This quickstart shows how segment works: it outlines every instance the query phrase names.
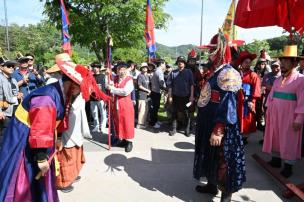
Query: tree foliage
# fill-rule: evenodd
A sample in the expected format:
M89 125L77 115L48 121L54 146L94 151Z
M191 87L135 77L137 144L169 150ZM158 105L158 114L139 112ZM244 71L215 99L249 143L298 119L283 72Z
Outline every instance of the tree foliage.
M5 52L5 55L10 59L15 59L18 52L22 53L23 55L27 53L33 53L36 58L36 62L49 67L54 64L54 59L55 55L61 52L61 34L54 26L44 21L35 25L21 26L16 25L18 24L13 24L9 26L10 52ZM77 44L73 44L73 58L76 63L87 64L97 59L96 58L95 54L87 48L81 46ZM5 33L5 27L0 26L0 39L4 39ZM0 40L0 47L3 51L7 48L4 40Z
M71 23L69 31L72 37L72 43L78 43L82 46L90 47L96 54L99 59L105 57L106 43L106 38L108 33L112 36L114 44L114 48L135 48L142 47L144 40L145 15L146 1L144 0L70 0L65 2L66 9L68 10ZM151 0L155 24L156 28L161 29L166 27L166 23L170 17L170 16L163 11L164 4L169 0ZM61 22L60 1L56 0L47 0L45 4L45 8L44 12L57 27L59 30L61 27Z

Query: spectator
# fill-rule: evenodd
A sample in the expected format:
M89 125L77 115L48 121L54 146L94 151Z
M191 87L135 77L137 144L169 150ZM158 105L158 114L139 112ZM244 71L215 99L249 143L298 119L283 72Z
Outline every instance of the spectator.
M13 74L12 75L13 78L17 80L19 89L25 98L30 92L31 92L37 88L39 87L39 85L43 84L43 80L42 77L38 74L37 70L34 70L32 73L28 68L28 64L29 58L25 57L20 57L19 59L18 57L19 69L15 70Z
M298 68L297 68L300 74L304 74L304 49L303 49L300 55L300 59Z
M102 100L98 100L94 98L94 95L91 99L90 103L92 116L93 120L93 128L92 132L101 132L106 128L107 118L106 103ZM102 65L98 63L94 63L90 65L93 69L94 73L94 77L98 86L99 86L100 90L106 93L106 77L105 72L106 68Z
M177 58L176 64L178 65L178 69L172 71L169 77L167 82L168 86L168 97L170 103L172 102L173 107L172 120L172 128L168 135L172 136L176 133L177 123L177 116L178 112L183 112L186 119L185 135L190 137L190 115L188 109L193 103L194 99L194 85L193 74L191 70L185 68L187 63L184 57L181 56Z
M18 104L18 99L22 98L22 93L19 93L17 82L14 78L11 78L11 76L17 63L14 61L7 61L0 65L0 71L1 69L0 76L0 127L1 133L6 129L9 124L10 121Z
M265 114L267 108L266 106L266 102L269 94L272 88L274 81L281 76L280 66L280 62L278 61L274 61L271 65L272 72L269 73L264 76L262 82L262 95L263 99L262 100L263 110L263 114ZM263 139L258 142L261 144L263 144Z
M161 90L165 90L166 86L164 78L164 72L166 69L166 65L165 60L161 59L156 62L157 68L153 74L152 78L151 79L151 96L150 94L151 100L150 120L150 125L154 127L156 129L160 128L160 122L158 122L158 111L160 106L161 94Z
M166 89L166 91L164 93L164 107L166 112L166 116L169 121L171 121L172 117L172 103L169 103L168 100L168 89ZM166 83L167 83L169 76L173 69L171 65L167 64L166 66L166 70L164 74L164 78Z
M138 89L139 98L138 96L138 123L137 128L146 128L147 117L149 108L148 107L148 101L147 99L151 92L150 87L150 79L148 75L148 64L146 63L142 63L141 66L140 71L141 69L141 75L140 73L137 79Z

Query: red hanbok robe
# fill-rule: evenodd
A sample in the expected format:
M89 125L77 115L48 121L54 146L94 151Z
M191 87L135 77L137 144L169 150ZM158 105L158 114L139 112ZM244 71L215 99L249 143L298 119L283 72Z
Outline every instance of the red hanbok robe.
M238 99L238 112L240 128L241 134L242 132L245 136L246 135L250 133L256 132L256 99L260 97L261 95L261 81L259 76L254 72L250 70L242 74L242 88L239 92ZM248 106L248 102L253 102L254 106L253 110L250 110Z
M118 75L114 80L114 84L115 88L110 91L115 95L114 99L113 110L113 115L116 135L120 139L133 139L134 137L134 108L133 103L131 97L131 93L134 89L132 77L128 76L120 82ZM132 83L132 88L127 87L127 85L131 85Z

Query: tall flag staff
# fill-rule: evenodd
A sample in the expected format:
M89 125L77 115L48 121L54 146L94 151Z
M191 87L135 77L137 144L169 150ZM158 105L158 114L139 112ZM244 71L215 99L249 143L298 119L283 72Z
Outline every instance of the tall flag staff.
M109 32L107 28L107 36L106 43L107 47L106 54L106 65L108 69L108 83L109 85L112 80L112 71L111 67L112 61L112 49L113 43L111 35L110 36ZM111 105L112 100L111 99L108 103L108 150L112 149L111 148L111 122L112 121L111 114ZM113 119L113 121L113 127L115 124ZM116 129L112 129L114 130Z
M70 56L72 55L71 42L71 38L69 34L68 28L70 24L69 17L68 19L68 14L65 7L64 0L60 0L61 13L62 21L62 48L64 52L69 54Z
M146 11L146 17L145 34L146 43L148 54L149 62L151 62L151 59L155 59L156 57L156 44L154 30L154 23L152 11L151 6L151 1L149 0L147 0Z
M222 26L222 30L224 34L228 35L230 40L230 46L232 46L236 48L236 50L238 46L244 45L245 41L237 39L237 29L236 25L234 25L235 12L236 6L236 0L232 0L232 1L229 8L227 15Z
M203 29L203 18L204 4L204 0L202 0L201 7L201 15L200 30L200 48L202 45ZM201 69L202 67L201 68L202 63L201 61L202 51L200 51L199 54L199 67L197 68Z

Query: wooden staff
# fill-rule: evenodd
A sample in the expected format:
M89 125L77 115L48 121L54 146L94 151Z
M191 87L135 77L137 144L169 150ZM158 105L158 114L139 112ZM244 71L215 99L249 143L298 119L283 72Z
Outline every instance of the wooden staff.
M252 156L260 165L263 168L271 175L277 180L291 192L297 196L297 197L303 201L304 201L304 192L300 189L294 184L292 183L282 176L277 172L261 158L256 154L253 154Z

